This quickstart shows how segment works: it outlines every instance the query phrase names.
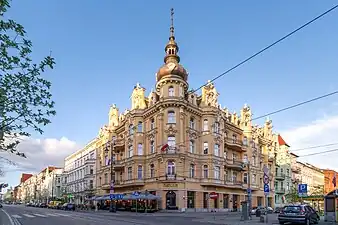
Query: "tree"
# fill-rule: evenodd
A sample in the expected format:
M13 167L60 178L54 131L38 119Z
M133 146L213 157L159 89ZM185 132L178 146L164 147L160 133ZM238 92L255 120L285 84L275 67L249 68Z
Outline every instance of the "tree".
M0 0L0 14L1 18L0 25L0 151L6 151L11 153L15 153L20 156L25 157L23 153L17 152L16 147L20 142L20 138L30 136L32 132L43 133L42 127L50 123L50 118L56 114L54 107L54 101L50 100L52 96L50 92L51 83L42 77L42 73L48 69L52 69L56 61L50 56L45 57L42 61L37 64L33 63L31 58L32 48L32 42L26 38L26 31L22 25L10 19L5 19L4 15L10 7L9 0Z
M290 203L294 203L299 201L298 191L296 186L294 184L292 187L291 185L289 192L285 195L286 201L286 202Z

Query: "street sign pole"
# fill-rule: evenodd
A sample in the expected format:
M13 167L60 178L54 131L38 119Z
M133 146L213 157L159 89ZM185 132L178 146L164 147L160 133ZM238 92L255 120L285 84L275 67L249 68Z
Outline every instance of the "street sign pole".
M264 186L265 202L266 207L266 211L267 213L268 211L268 196L270 191L269 188L270 188L269 185L270 181L269 174L269 169L266 164L263 169L264 174L263 178ZM266 223L268 223L268 214L266 213Z

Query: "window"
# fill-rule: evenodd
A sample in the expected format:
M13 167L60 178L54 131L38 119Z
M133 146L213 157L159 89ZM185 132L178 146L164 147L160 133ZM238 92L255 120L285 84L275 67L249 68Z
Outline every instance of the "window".
M256 184L257 180L257 176L258 175L254 174L252 176L252 183L255 184Z
M237 137L234 133L233 138L233 143L237 143Z
M190 153L194 153L195 151L195 144L193 140L190 140L189 149Z
M154 164L151 164L150 167L150 178L154 178L155 176L155 171Z
M243 175L243 180L244 184L247 184L248 182L248 175L249 174L245 173Z
M170 97L174 96L174 87L172 86L171 85L168 89L168 94Z
M173 111L169 111L168 114L168 123L172 123L170 124L176 123L176 119L175 112Z
M214 166L214 177L215 179L220 180L220 166Z
M213 128L214 133L219 134L220 132L220 123L219 122L215 122Z
M104 184L108 184L108 174L106 172L104 175Z
M287 176L291 175L290 174L290 170L288 168L286 171Z
M132 167L128 167L127 172L127 180L132 180Z
M150 122L150 128L151 130L155 128L155 121L153 117Z
M256 156L252 156L252 165L255 166L256 166L257 162Z
M139 165L138 168L137 177L140 181L143 177L143 169L142 165Z
M132 157L133 155L133 145L130 145L128 149L128 157Z
M175 163L172 161L168 161L167 171L167 175L175 175Z
M132 124L130 124L129 127L129 135L132 135L134 132L133 133L134 129Z
M208 154L208 142L204 142L203 147L203 154Z
M227 149L224 149L224 158L227 159Z
M203 124L203 131L208 131L208 120L206 119L204 119Z
M189 173L190 178L196 177L195 176L195 165L194 164L190 164L190 175Z
M94 167L92 166L90 166L90 169L89 174L93 175L94 173Z
M138 122L137 131L138 132L142 132L143 130L143 126L142 122Z
M215 144L214 147L214 155L216 156L220 156L220 145L219 144Z
M151 140L150 143L150 151L151 155L153 153L155 153L155 147L154 140Z
M208 167L209 166L205 165L203 167L203 176L204 178L208 178Z
M168 136L167 143L170 147L175 147L176 145L176 143L175 136Z
M248 141L246 136L244 136L243 141L243 145L246 146L248 145Z
M143 146L140 142L138 145L138 155L143 155Z
M191 129L195 129L195 121L193 117L190 118L189 126Z

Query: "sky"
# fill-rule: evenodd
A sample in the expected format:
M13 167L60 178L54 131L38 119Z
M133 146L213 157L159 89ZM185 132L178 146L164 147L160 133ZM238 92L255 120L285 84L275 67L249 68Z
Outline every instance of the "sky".
M312 0L260 1L183 1L140 1L132 0L118 1L102 0L98 2L89 0L14 1L6 17L11 18L24 25L28 36L33 42L33 59L37 62L52 51L52 55L56 60L55 70L45 72L44 77L52 82L52 92L56 105L57 114L52 120L52 124L45 126L43 135L33 134L18 147L29 156L26 160L4 154L20 164L16 167L5 165L6 175L0 180L16 186L19 182L19 173L24 172L38 172L48 165L62 166L66 156L79 149L92 139L96 137L101 126L107 123L109 106L115 103L122 112L131 106L130 96L134 86L138 81L148 92L155 86L155 74L163 63L164 47L168 40L170 21L170 8L175 8L175 36L180 48L181 63L189 72L189 88L196 88L313 18L336 4L335 0L319 1ZM233 111L239 111L246 102L251 108L255 117L306 100L337 90L338 86L337 42L338 36L337 23L338 9L242 66L216 81L215 85L220 93L219 103ZM274 131L281 134L292 149L337 142L338 124L338 96L332 96L328 98L271 116L274 126ZM338 152L298 158L299 160L312 163L317 166L338 169L338 165L333 161ZM314 149L296 152L300 155L321 151L325 149ZM258 120L257 123L262 124L265 120Z

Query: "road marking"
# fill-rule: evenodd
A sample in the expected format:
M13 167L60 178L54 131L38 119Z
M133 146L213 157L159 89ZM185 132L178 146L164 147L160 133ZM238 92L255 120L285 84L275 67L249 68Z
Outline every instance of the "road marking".
M48 216L46 216L41 214L32 214L39 217L44 217L44 218Z
M12 224L10 225L15 225L15 224L12 218L11 217L5 210L1 209L2 212L5 213L5 214L8 218L10 223Z
M63 216L67 217L70 216L70 215L58 213L53 213L58 216Z
M47 213L49 214L47 214L45 215L52 216L60 216L56 214Z
M17 215L12 215L13 218L23 218L21 216Z
M34 218L36 216L27 214L21 214L23 215L30 218Z

